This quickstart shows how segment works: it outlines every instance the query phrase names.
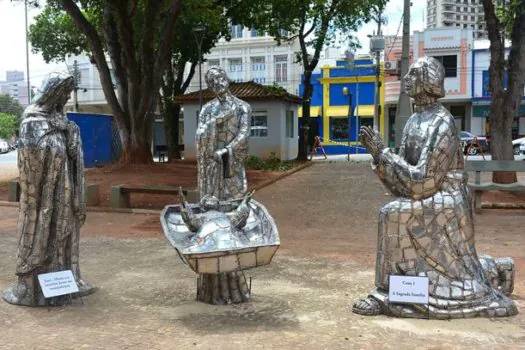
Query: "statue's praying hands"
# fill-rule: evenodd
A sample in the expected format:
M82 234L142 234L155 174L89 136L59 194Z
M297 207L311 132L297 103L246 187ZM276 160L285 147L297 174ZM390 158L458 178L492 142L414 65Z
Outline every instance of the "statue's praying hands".
M385 147L382 139L378 132L371 128L367 126L362 126L360 132L360 141L372 156L376 164L379 159L381 153Z

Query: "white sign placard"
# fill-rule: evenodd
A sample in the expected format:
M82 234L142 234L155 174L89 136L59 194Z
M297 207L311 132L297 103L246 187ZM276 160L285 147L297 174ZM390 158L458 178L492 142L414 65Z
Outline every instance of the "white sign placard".
M428 304L428 295L429 281L428 277L397 276L391 275L389 278L389 302L398 303L424 304Z
M57 296L75 293L79 293L79 290L74 277L71 270L66 270L57 272L42 274L38 275L38 280L45 298L49 298Z

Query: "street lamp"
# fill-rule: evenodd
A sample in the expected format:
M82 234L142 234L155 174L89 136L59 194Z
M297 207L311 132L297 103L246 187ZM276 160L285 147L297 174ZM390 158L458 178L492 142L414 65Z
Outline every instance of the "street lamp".
M201 68L202 60L202 42L204 37L205 31L205 30L204 26L200 25L193 27L192 31L194 35L198 48L198 54L199 76L199 115L202 108L203 103L202 86L202 66Z

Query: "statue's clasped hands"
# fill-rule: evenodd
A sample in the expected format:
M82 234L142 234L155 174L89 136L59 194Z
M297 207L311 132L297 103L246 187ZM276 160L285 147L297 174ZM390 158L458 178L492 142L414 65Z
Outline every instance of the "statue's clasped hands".
M215 151L214 155L214 159L219 162L223 161L222 160L223 155L227 153L229 151L225 148L223 148L216 151Z
M360 132L360 140L363 145L369 152L373 158L376 163L379 161L379 157L381 153L385 147L382 139L378 132L371 128L367 126L362 126Z

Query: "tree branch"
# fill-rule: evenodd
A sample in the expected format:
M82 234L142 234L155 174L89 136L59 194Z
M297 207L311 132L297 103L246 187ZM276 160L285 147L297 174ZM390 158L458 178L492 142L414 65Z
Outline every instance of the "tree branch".
M512 30L511 35L512 46L508 58L508 80L509 84L504 103L511 105L516 108L523 95L525 84L525 35L524 37L525 29L525 9L521 8L517 9L522 13L517 13Z
M110 72L104 52L104 48L100 37L96 30L85 17L73 0L59 0L59 2L63 8L70 16L77 27L86 37L94 57L99 73L104 94L112 110L117 123L121 125L125 125L125 116L117 98L114 90Z
M483 4L489 40L490 40L490 52L491 56L490 60L491 62L489 70L489 73L491 81L490 88L493 99L502 97L503 91L492 91L495 83L498 86L503 86L505 59L505 54L501 34L500 32L501 24L496 14L494 5L492 0L483 0Z
M191 62L191 66L188 75L181 88L181 93L185 93L195 74L197 63L198 62Z

